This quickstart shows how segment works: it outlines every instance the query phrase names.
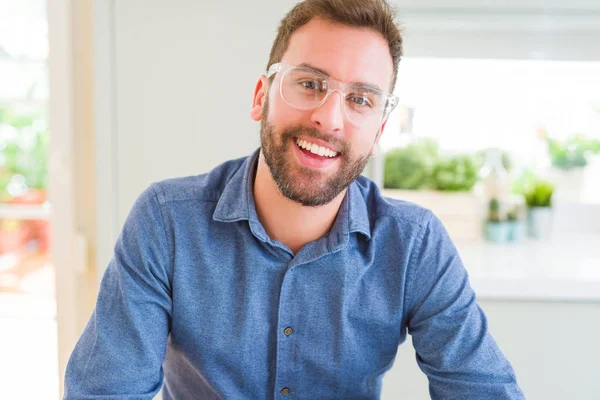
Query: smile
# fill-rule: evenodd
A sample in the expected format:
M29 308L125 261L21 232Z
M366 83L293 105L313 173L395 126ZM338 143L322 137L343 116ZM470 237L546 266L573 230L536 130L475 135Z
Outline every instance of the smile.
M336 157L339 153L332 150L323 146L318 145L305 140L297 138L296 141L297 146L313 154L318 156L332 158Z

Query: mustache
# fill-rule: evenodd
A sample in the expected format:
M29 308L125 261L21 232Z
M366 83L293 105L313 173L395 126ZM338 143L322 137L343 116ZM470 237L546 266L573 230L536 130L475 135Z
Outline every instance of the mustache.
M295 126L288 127L282 132L281 137L283 141L287 141L287 139L291 139L300 135L317 139L330 144L339 150L342 156L348 154L349 146L347 142L337 137L332 136L324 134L314 128L297 125Z

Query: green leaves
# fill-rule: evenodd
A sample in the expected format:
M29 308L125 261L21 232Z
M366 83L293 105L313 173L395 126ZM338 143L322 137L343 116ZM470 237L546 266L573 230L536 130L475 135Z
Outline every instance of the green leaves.
M431 179L438 157L438 148L435 141L428 139L423 139L403 148L395 149L385 154L384 179L384 187L388 188L403 189L423 189L431 186Z
M456 155L452 156L441 157L435 167L432 180L434 189L444 191L470 191L478 180L478 175L479 167L472 156L468 155Z
M547 136L546 139L548 147L548 152L550 156L553 166L562 169L568 169L584 167L588 164L587 155L594 153L600 153L600 140L594 140L589 138L582 134L574 134L562 141Z
M39 112L33 111L20 112L14 108L0 108L0 123L6 124L14 127L15 128L19 129L33 125L35 121L41 117Z
M524 194L525 196L526 202L529 207L550 207L552 204L552 197L554 190L554 185L548 181L538 180L525 190Z
M45 189L47 185L48 156L49 134L40 109L19 109L14 108L0 108L0 203L10 199L8 192L9 185L16 180L22 182L30 189Z
M470 191L478 179L479 166L474 157L470 155L441 156L437 144L433 139L421 139L404 148L399 148L386 153L384 172L384 187L387 188L416 190L421 189L432 189L446 191Z

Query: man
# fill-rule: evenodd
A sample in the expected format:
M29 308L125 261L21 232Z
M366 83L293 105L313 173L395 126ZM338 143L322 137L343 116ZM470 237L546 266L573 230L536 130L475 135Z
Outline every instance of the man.
M383 198L373 182L359 176L381 136L387 118L397 101L392 94L403 42L388 5L381 0L307 0L297 5L283 20L271 52L267 74L259 77L250 116L261 123L261 149L248 158L228 162L204 175L164 181L151 185L135 203L116 245L115 253L102 281L96 309L68 363L65 386L65 399L152 399L164 382L163 399L374 399L380 396L382 375L392 366L399 344L411 333L420 368L427 374L433 399L522 399L513 370L489 334L485 316L477 304L459 256L438 219L428 211L410 203Z

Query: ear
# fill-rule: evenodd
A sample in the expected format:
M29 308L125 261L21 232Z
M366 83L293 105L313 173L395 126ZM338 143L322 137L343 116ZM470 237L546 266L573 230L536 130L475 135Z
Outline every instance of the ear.
M387 123L387 118L386 121L384 121L374 141L370 155L371 157L376 155L377 153L378 146L377 145L383 133L385 127Z
M266 76L262 75L259 79L257 83L255 88L252 106L250 114L251 118L255 121L261 121L263 114L263 109L266 98L268 95L268 82Z

